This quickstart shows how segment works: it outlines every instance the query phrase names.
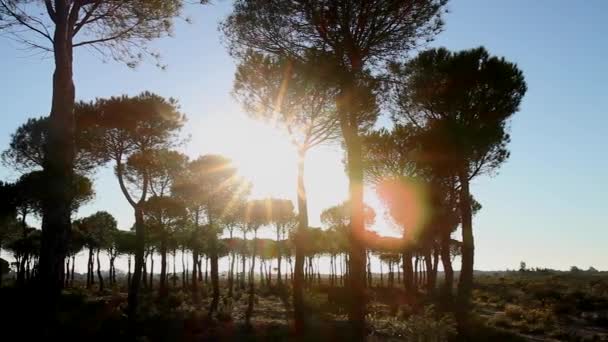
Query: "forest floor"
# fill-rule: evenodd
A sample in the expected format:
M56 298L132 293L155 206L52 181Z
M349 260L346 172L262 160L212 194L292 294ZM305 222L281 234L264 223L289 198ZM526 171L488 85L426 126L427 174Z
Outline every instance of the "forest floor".
M423 294L408 296L399 288L375 288L369 290L368 321L371 341L608 341L608 275L520 273L477 274L474 295L474 312L471 319L470 336L456 336L456 325L452 315L442 312L445 305ZM209 293L202 287L199 301L193 301L189 291L183 291L178 287L172 289L166 299L160 300L155 292L145 292L142 297L139 320L135 323L139 341L285 341L294 340L290 294L275 287L260 287L255 298L255 306L250 327L245 324L247 292L236 289L233 300L222 296L217 313L208 317ZM131 327L125 315L126 297L125 288L116 288L100 292L77 287L66 291L52 323L53 335L60 336L62 341L107 341L126 340ZM341 287L315 286L305 292L308 326L306 334L296 340L317 342L342 340L347 341L350 331L346 317L346 291ZM29 340L42 334L42 330L35 329L40 303L28 289L0 288L0 324L3 328L0 336L18 336L23 340Z

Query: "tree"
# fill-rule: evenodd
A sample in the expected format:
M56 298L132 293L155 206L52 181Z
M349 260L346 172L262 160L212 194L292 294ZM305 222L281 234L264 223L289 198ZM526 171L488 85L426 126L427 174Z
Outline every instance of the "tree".
M89 261L90 273L92 273L93 267L93 259L94 250L96 250L97 273L99 284L99 290L100 292L104 290L104 282L100 267L100 260L99 255L101 250L107 248L112 242L114 235L117 230L117 223L113 216L107 212L103 211L99 211L95 213L79 220L75 223L80 231L84 234L86 243L89 249Z
M49 117L40 117L38 118L30 118L13 133L9 144L9 148L2 153L2 159L5 164L14 168L20 171L34 171L42 169L44 165L45 155L45 145L48 139ZM78 174L85 175L94 170L96 166L100 164L99 159L103 157L95 153L97 151L90 145L96 141L95 132L87 129L87 124L84 120L86 116L83 113L90 109L90 105L86 103L80 102L75 104L75 142L74 171Z
M43 203L42 244L40 265L41 287L49 301L56 299L62 286L63 262L71 226L70 219L71 195L65 191L72 183L74 163L75 127L74 113L75 89L73 78L73 50L78 47L90 47L108 57L123 61L132 66L144 55L154 55L146 47L147 41L170 34L172 18L180 14L182 0L143 0L127 1L101 0L47 0L41 1L19 0L0 0L0 28L29 47L53 53L55 63L52 99L43 164L48 183L47 187L48 195Z
M269 56L250 51L242 59L235 76L234 93L250 114L257 118L279 124L288 132L292 142L298 153L298 172L297 183L298 205L298 229L302 234L308 227L308 216L306 192L304 182L305 159L308 151L318 145L336 140L339 136L339 129L335 111L335 89L325 86L317 70L315 60L310 55L308 60L301 60L280 56ZM299 234L295 234L296 256L293 295L295 323L299 331L303 330L303 320L305 316L303 312L302 285L303 277L304 255L298 238Z
M245 316L247 325L251 325L251 318L253 313L255 292L254 276L255 268L255 260L257 252L257 244L258 246L257 235L258 229L262 226L268 224L270 221L270 205L269 201L265 199L253 200L248 201L244 209L245 211L244 216L248 231L253 231L254 235L252 242L251 266L249 274L248 304Z
M276 246L275 246L277 262L277 283L281 284L282 278L281 271L282 249L282 238L290 227L294 224L296 216L294 212L294 208L291 200L274 198L269 198L268 203L270 215L269 220L275 227L276 237Z
M128 260L127 261L128 266L127 281L127 285L129 285L131 281L131 256L135 254L136 246L136 241L134 232L128 231L118 230L115 235L114 241L115 243L115 247L117 250L117 254L127 255Z
M516 65L501 58L492 56L481 47L454 53L442 48L425 51L404 66L395 68L398 81L394 98L396 105L395 118L424 128L421 139L426 158L435 164L452 171L459 183L459 209L462 225L462 264L458 293L460 308L466 312L469 308L472 288L474 249L472 226L473 203L469 188L470 180L480 174L494 172L509 156L507 145L510 139L507 129L509 119L518 109L527 88L523 75Z
M150 193L154 195L145 202L143 211L150 233L156 237L159 243L158 247L161 255L161 267L159 293L162 298L168 294L167 285L167 253L169 241L175 232L178 224L183 224L186 215L183 201L169 195L171 188L184 172L188 162L188 158L181 153L163 148L149 151L149 157L146 167L149 180L149 187Z
M144 263L145 235L144 214L143 207L150 191L152 171L158 169L155 157L161 150L170 148L178 142L178 133L185 120L185 116L179 112L179 107L177 101L173 99L166 99L148 92L133 97L122 96L96 100L86 119L91 129L95 130L100 138L95 146L101 150L101 154L114 163L114 169L121 191L129 204L134 209L136 245L134 270L129 289L129 302L128 309L130 318L134 318L137 309L142 270Z
M247 195L249 191L249 184L243 181L230 159L219 155L205 155L191 162L182 180L177 183L174 189L177 195L183 198L188 208L196 230L196 234L200 235L203 223L208 231L208 247L210 252L211 270L211 277L213 292L213 297L209 309L210 313L216 312L219 301L220 294L219 283L219 268L218 261L219 243L218 236L221 232L224 217L231 211L233 206L239 203L242 197ZM193 248L193 272L192 283L194 291L196 291L196 266L198 262L199 248Z
M2 250L3 246L16 238L20 235L21 228L16 218L17 210L17 205L14 194L14 187L10 184L0 181L0 250ZM2 286L3 270L0 270L0 287Z
M408 2L388 0L358 1L345 0L341 1L327 0L317 1L241 0L235 2L234 11L225 21L222 26L232 53L238 56L251 49L264 54L287 56L300 59L308 53L321 57L319 67L328 67L327 80L330 85L336 87L338 94L335 99L338 119L347 154L346 161L349 180L350 199L353 206L351 225L351 275L354 281L350 282L351 292L349 318L354 336L358 340L363 340L365 335L365 297L364 293L365 273L365 252L360 239L364 230L361 152L360 133L374 123L377 115L375 99L372 93L375 83L369 71L381 72L386 60L402 58L421 41L428 41L441 29L442 23L440 17L447 0L431 0Z
M161 255L161 270L159 284L159 296L166 297L168 293L167 262L167 253L170 239L182 224L186 215L184 203L177 198L169 196L155 195L147 200L144 205L144 216L147 226L151 231L152 235L157 236L159 241L159 251Z

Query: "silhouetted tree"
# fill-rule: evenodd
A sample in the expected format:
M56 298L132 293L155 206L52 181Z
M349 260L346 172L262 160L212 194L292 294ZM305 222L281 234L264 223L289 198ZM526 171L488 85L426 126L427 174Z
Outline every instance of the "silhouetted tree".
M273 57L250 51L242 57L235 76L234 93L251 115L280 125L288 132L292 142L298 153L298 179L297 183L299 232L308 228L308 216L306 192L304 182L304 171L306 155L309 150L320 144L335 141L339 136L338 120L335 114L335 102L336 90L325 86L312 58L306 61L281 56ZM295 325L302 331L304 314L303 312L302 289L304 254L298 251L298 233L294 235L296 250L296 256L293 294Z
M459 206L462 225L462 265L459 284L459 306L464 312L468 311L472 287L474 248L472 225L472 199L469 188L470 180L481 173L493 173L509 156L507 145L510 139L507 128L509 118L516 112L526 91L526 86L523 75L516 65L501 58L491 56L483 47L454 53L442 48L425 51L401 68L395 68L399 79L396 88L395 102L397 110L395 114L396 119L406 121L424 129L421 139L426 158L453 171L459 182Z
M196 228L200 228L203 223L208 231L208 239L207 244L211 265L211 276L213 296L209 309L210 313L216 312L219 301L220 294L219 281L219 267L218 263L220 246L218 236L222 232L224 215L229 213L232 206L238 204L242 197L249 193L249 185L238 175L237 170L229 159L219 155L205 155L191 162L186 173L183 178L175 187L175 192L184 199L191 212ZM193 269L192 278L193 288L196 289L196 270L199 250L193 248Z
M129 290L129 314L132 318L136 312L142 272L142 268L144 264L145 232L143 206L150 192L151 172L157 165L154 159L154 151L171 148L177 141L179 132L185 120L185 116L179 112L177 101L173 99L165 99L148 91L134 97L123 96L97 100L87 118L91 129L95 130L100 138L95 146L100 149L103 155L114 163L114 169L121 191L129 204L134 209L136 244L134 269Z
M251 258L251 266L249 274L249 280L248 303L245 317L247 325L251 325L251 318L253 314L255 293L254 275L255 269L255 262L257 251L257 232L260 227L269 223L270 221L270 214L269 210L270 204L268 200L263 199L261 200L251 200L246 203L244 216L248 231L253 231L252 249Z
M45 144L48 139L49 117L42 117L38 118L30 118L13 133L9 144L9 148L2 153L2 159L5 164L18 170L26 172L39 170L43 168L45 156ZM74 110L75 114L75 141L74 170L76 173L85 175L95 169L100 163L99 158L103 159L102 155L96 154L97 150L91 146L97 139L93 130L86 129L88 125L85 114L90 108L90 104L80 102L75 104Z
M167 35L171 30L172 18L180 13L182 1L178 0L159 1L141 0L128 1L98 0L48 0L40 1L18 0L0 0L0 29L23 43L28 47L54 53L54 65L52 102L45 146L44 171L48 180L47 190L48 194L43 202L42 243L40 266L41 290L48 294L45 298L55 300L62 286L63 263L70 231L71 201L70 192L64 191L72 185L75 145L75 125L74 114L75 88L73 80L73 49L79 47L91 47L103 56L123 61L132 66L145 55L157 56L146 48L146 42Z
M163 195L156 195L149 198L144 205L144 217L146 220L146 226L152 231L154 236L158 237L158 247L161 258L161 270L159 282L159 296L166 297L168 293L167 260L167 254L170 240L179 226L183 224L184 217L186 216L184 203L175 197Z
M78 230L84 234L86 244L89 249L89 259L88 261L90 278L92 278L93 266L93 256L95 253L97 266L97 273L99 284L99 291L104 291L104 280L101 272L101 268L99 256L101 250L107 248L112 242L114 235L117 230L117 225L116 221L112 215L104 211L100 211L76 221L74 225L78 226ZM86 285L90 285L89 281Z
M363 340L365 335L365 297L364 293L365 273L365 252L359 239L364 231L361 150L360 134L376 120L375 99L370 93L374 85L369 72L372 68L379 71L387 59L401 58L421 41L428 41L442 28L440 17L446 0L431 0L412 2L396 2L391 0L357 1L306 1L288 2L276 0L235 1L234 11L223 24L222 28L227 37L233 54L240 55L251 49L266 54L275 54L297 58L310 54L323 57L318 67L327 66L332 72L327 73L327 81L339 91L336 97L337 114L347 153L346 163L350 184L350 199L353 206L351 225L351 276L354 280L350 283L352 296L350 302L349 319L352 324L354 337L358 340Z

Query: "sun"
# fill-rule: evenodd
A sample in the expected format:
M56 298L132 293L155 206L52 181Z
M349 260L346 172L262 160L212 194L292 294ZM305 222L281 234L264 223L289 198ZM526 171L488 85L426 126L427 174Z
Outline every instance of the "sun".
M264 122L258 121L245 115L236 113L231 115L211 116L198 124L197 135L192 134L189 153L193 155L212 153L218 153L230 158L241 176L252 184L251 198L276 197L295 199L296 165L296 151L285 132ZM215 127L211 131L209 127Z

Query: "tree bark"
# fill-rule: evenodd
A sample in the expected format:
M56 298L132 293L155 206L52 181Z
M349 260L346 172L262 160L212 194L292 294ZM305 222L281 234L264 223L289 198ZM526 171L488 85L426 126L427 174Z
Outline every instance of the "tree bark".
M63 261L67 253L67 249L71 228L71 215L73 172L75 149L74 135L75 129L74 109L75 97L75 89L73 81L73 64L72 27L70 18L70 7L63 1L56 6L55 25L53 44L55 68L53 76L53 82L52 103L46 141L44 147L44 157L43 166L46 183L46 194L43 198L42 205L42 230L40 254L38 271L39 277L40 292L51 306L47 306L51 311L58 298L63 285L61 278L63 270Z
M242 270L240 282L240 286L241 290L245 290L245 285L246 265L246 245L247 241L246 234L246 230L243 230L243 248L241 257L242 265Z
M468 175L462 170L459 175L460 185L460 199L459 203L462 226L462 256L461 254L462 264L460 274L460 278L458 286L458 304L462 319L470 309L470 302L473 284L474 254L474 239L472 229L472 217L471 200Z
M234 251L233 248L230 252L230 264L229 268L228 289L228 294L229 298L233 298L234 276L235 272L234 267L235 269L235 260L236 256ZM229 232L230 241L233 242L233 228L231 228Z
M167 277L167 237L164 232L162 237L160 246L161 260L161 266L159 288L159 297L165 297L168 295L168 291L167 284L168 286Z
M425 271L426 276L425 277L427 293L429 293L434 289L433 270L433 261L431 257L431 252L429 249L425 254L424 258L425 260L425 265L426 273Z
M212 287L212 301L210 305L209 312L210 315L217 311L220 296L219 279L219 268L218 245L217 236L213 236L211 240L212 244L211 249L210 261L211 271L210 271Z
M364 226L362 149L358 129L358 124L355 113L346 113L347 101L353 100L349 94L351 83L343 91L337 102L341 128L346 147L347 161L347 171L349 179L349 194L351 210L349 242L350 242L348 284L350 288L350 306L348 315L353 335L353 340L364 341L366 334L365 318L366 312L365 277L366 254L363 245Z
M101 293L104 289L104 281L103 277L101 273L101 268L99 255L100 253L100 248L98 248L96 254L97 270L97 274L99 282L99 290Z
M277 284L281 285L282 280L281 267L281 256L282 258L281 251L282 253L281 246L280 233L280 229L277 229Z
M255 292L255 286L254 282L255 282L254 276L255 266L255 259L257 251L257 229L255 229L254 234L252 254L251 268L250 272L249 293L248 304L246 312L246 322L247 326L251 326L251 318L253 313Z
M412 261L413 255L412 257L412 252L406 249L403 253L403 268L404 288L410 295L414 289L414 277Z
M135 256L134 255L135 262L134 269L129 288L128 301L128 315L131 322L133 325L139 302L139 295L142 276L142 270L144 262L145 235L145 231L143 215L143 211L138 205L135 209L135 233L136 237Z
M87 266L87 288L89 288L92 286L93 282L93 250L90 246L89 250L89 254Z
M71 269L70 276L70 287L73 287L74 283L74 279L75 261L75 254L73 254L72 257Z
M294 325L296 336L302 336L305 331L305 314L303 298L303 286L304 276L303 271L305 254L304 256L303 236L308 228L308 215L307 198L304 180L304 171L306 151L300 150L298 156L297 190L298 214L298 225L295 237L295 263L293 287L294 321Z

